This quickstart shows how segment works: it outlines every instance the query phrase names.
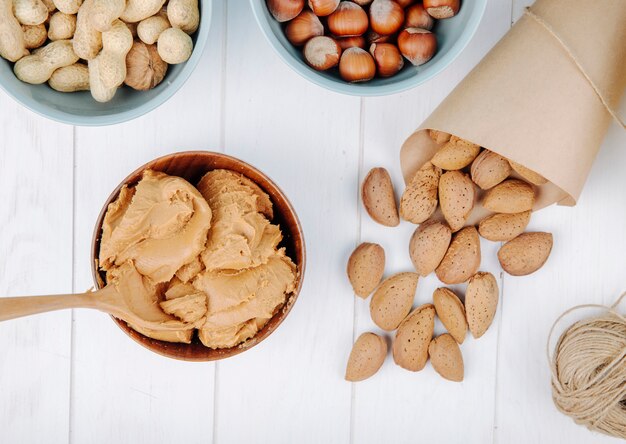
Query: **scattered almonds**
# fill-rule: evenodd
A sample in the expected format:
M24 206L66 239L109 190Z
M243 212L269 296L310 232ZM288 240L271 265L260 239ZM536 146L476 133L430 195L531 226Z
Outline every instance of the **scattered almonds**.
M370 312L372 319L377 326L384 330L389 331L396 329L410 311L414 298L419 276L415 273L409 272L402 272L394 275L383 281L372 297L370 304Z
M420 225L415 231L409 243L409 253L413 264L418 274L422 276L426 276L434 271L438 267L447 251L451 241L451 232L448 226L443 223L435 221L429 221Z
M488 240L497 242L510 240L516 237L525 230L530 220L531 210L520 213L504 214L495 214L484 219L479 224L479 234L484 238Z
M435 308L430 303L417 308L404 319L398 328L392 347L394 362L401 367L411 371L418 371L423 369L428 359L428 348L434 332Z
M373 243L361 243L354 251L351 255L348 262L347 271L348 276L356 295L362 298L368 297L379 284L384 272L385 260L385 254L384 250L380 245Z
M474 190L474 185L468 175L458 171L448 171L442 175L439 184L439 198L442 212L452 231L455 232L461 229L474 208L474 201L475 197Z
M440 281L446 284L459 284L467 281L479 268L481 261L480 240L476 229L472 226L461 229L453 238L449 248L442 261L436 270L436 274Z
M433 294L433 301L437 315L445 327L455 340L460 344L464 342L468 328L464 306L456 294L447 288L442 287L435 290Z
M459 170L469 165L476 158L480 151L480 146L454 136L452 136L449 141L444 144L435 154L431 160L433 164L445 170Z
M535 194L531 185L523 181L515 179L510 179L501 183L488 191L483 200L483 207L491 211L499 213L519 213L531 210L534 204Z
M485 150L472 162L471 169L471 175L472 181L482 189L486 190L491 188L505 180L511 174L511 167L507 159L489 150Z
M498 253L498 259L503 269L508 273L514 276L524 276L533 273L543 266L550 254L553 243L553 238L552 234L543 232L531 232L529 233L524 233L511 240L502 246Z
M468 326L474 338L480 338L486 331L491 324L495 316L498 302L499 294L498 286L495 277L490 273L484 272L480 272L473 275L467 286L465 298L465 307Z
M428 351L431 361L433 367L442 377L451 381L458 382L462 381L464 377L464 365L462 355L458 344L450 334L443 334L431 340Z
M373 220L383 225L393 227L399 225L399 218L395 198L393 186L390 176L387 170L383 168L372 168L364 180L362 187L362 199L366 210Z
M354 382L364 380L374 375L381 367L385 359L387 352L387 344L385 339L373 333L362 333L354 344L348 360L345 376L345 380Z
M428 162L416 172L412 179L407 185L400 201L400 216L407 221L417 224L424 222L433 214L437 207L438 201L438 188L442 170Z

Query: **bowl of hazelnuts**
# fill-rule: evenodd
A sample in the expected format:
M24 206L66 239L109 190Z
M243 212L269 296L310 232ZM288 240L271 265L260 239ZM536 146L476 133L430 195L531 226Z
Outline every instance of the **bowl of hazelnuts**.
M451 63L465 47L477 29L488 0L250 0L257 22L270 44L287 64L302 76L314 83L337 92L360 96L378 96L396 93L409 89L430 79Z
M41 115L65 123L88 126L110 125L133 119L154 109L170 98L186 81L199 61L207 40L211 20L212 0L21 0L0 3L0 87L24 106Z

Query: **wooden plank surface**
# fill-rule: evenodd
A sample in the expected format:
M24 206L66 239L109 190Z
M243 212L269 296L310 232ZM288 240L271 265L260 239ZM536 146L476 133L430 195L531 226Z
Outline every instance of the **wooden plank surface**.
M388 97L362 99L334 94L309 83L287 68L263 38L246 0L216 0L209 46L190 80L168 103L138 120L107 128L75 128L47 121L27 111L0 92L0 196L5 204L0 207L0 296L84 291L91 287L90 242L97 215L111 190L132 170L159 155L190 149L218 150L244 159L267 173L288 195L303 222L308 250L308 267L303 291L285 323L259 347L218 364L181 363L157 356L130 341L105 314L83 310L48 314L0 324L0 443L171 443L259 443L490 442L610 443L618 441L588 432L557 412L551 401L545 343L550 324L564 309L582 302L609 303L624 289L626 196L626 177L618 171L626 162L626 133L612 125L577 208L550 207L533 216L530 228L555 232L555 249L545 269L525 279L501 275L495 256L499 244L484 242L482 269L496 274L502 293L495 323L484 337L463 343L466 378L460 385L442 380L430 366L416 374L398 368L389 355L379 375L355 385L342 380L353 339L364 331L377 331L369 316L369 302L355 298L344 274L348 254L361 241L381 242L387 253L386 275L411 269L407 245L414 226L405 222L395 230L378 226L365 214L358 199L359 183L370 168L383 165L391 172L398 196L403 188L399 165L399 148L404 140L476 64L520 16L530 0L491 0L476 36L457 60L436 78L408 92ZM414 306L432 301L432 291L441 284L432 276L420 280Z
M73 144L72 127L53 123L24 109L3 92L0 92L0 199L0 297L60 293L72 292ZM71 311L46 314L0 323L0 443L39 443L43 437L51 444L67 442L69 433L69 402L71 347Z

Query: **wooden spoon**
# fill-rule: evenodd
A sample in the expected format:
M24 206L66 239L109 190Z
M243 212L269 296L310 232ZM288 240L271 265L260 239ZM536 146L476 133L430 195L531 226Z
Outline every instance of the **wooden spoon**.
M57 310L75 308L87 308L96 309L112 315L132 325L142 328L161 331L172 330L186 330L194 328L194 324L187 323L165 313L159 308L156 293L150 290L144 285L141 276L132 268L122 280L115 284L110 284L100 290L79 294L0 298L0 321Z

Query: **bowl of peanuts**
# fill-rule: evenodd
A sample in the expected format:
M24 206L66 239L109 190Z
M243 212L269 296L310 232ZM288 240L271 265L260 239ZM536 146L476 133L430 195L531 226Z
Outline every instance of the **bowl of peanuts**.
M40 115L67 124L83 126L102 126L128 121L151 111L173 96L189 77L200 59L207 40L211 20L212 0L0 0L0 87L22 105Z
M487 0L250 0L258 24L270 44L287 65L309 81L336 92L359 96L379 96L397 93L414 87L432 78L449 65L462 52L476 31L485 11Z

